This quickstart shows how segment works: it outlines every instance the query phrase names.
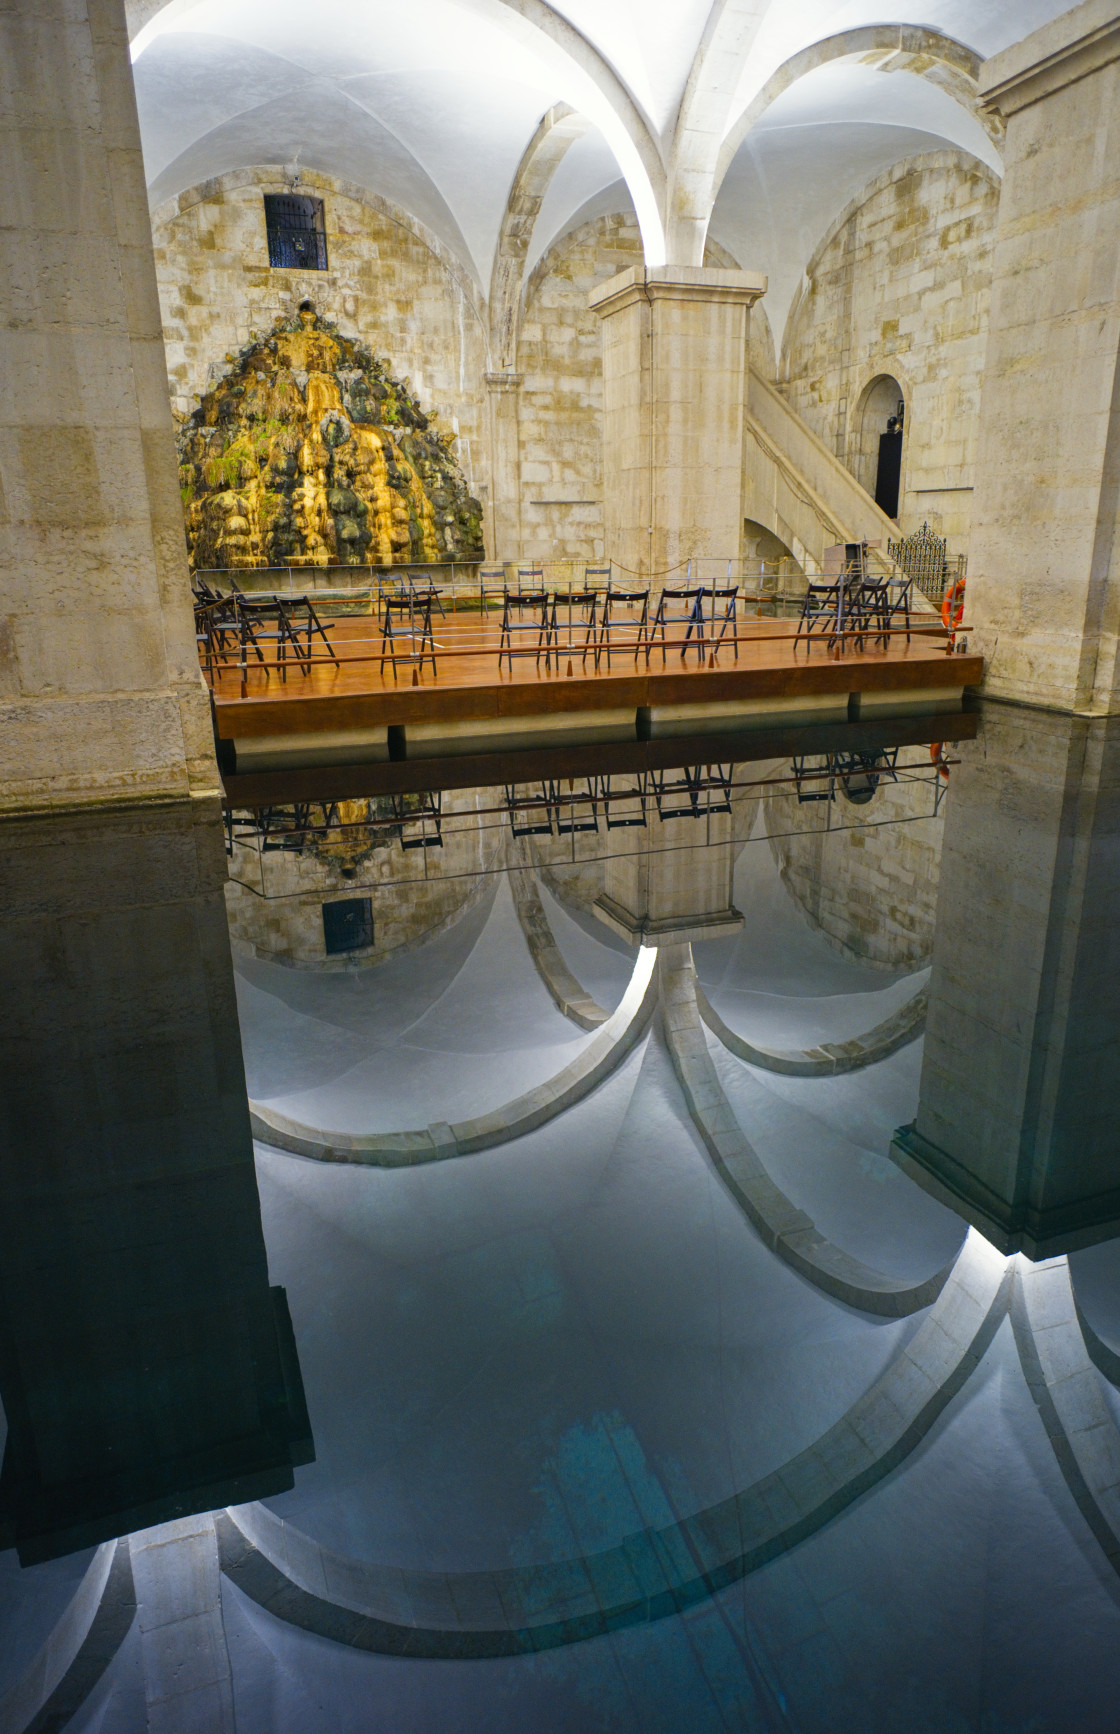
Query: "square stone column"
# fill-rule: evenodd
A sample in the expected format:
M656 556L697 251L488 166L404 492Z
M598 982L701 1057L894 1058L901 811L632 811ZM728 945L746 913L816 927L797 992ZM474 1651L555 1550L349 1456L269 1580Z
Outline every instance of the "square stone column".
M997 225L988 348L982 394L967 620L974 628L970 647L987 657L986 693L1090 715L1120 712L1117 655L1120 608L1120 539L1116 536L1120 473L1120 21L1115 0L1089 0L984 64L980 81L986 105L1006 118L1005 172Z
M0 230L3 234L0 339L0 678L0 810L176 797L217 791L209 702L198 664L148 207L123 0L77 0L65 5L13 0L0 10L0 63L6 68L0 104Z
M630 573L657 574L682 566L692 556L739 559L743 518L743 422L748 380L749 308L767 287L766 277L752 272L674 266L657 268L633 267L594 290L589 303L603 321L603 503L606 556Z
M523 374L508 372L486 372L485 379L489 398L491 443L491 558L496 561L517 561L521 555L521 485L519 397Z

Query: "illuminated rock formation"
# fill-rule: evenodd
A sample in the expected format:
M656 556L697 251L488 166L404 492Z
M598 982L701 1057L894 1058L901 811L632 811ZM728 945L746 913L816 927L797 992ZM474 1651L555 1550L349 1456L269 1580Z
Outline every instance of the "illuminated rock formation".
M193 570L298 564L316 566L482 558L481 507L470 495L446 436L436 431L409 392L366 347L321 321L306 302L295 319L279 322L268 335L247 345L185 424L179 438L180 475L190 559Z

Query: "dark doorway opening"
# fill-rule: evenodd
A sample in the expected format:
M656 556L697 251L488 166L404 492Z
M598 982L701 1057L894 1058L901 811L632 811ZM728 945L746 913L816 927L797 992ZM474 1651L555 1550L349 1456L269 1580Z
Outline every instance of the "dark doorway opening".
M900 402L899 413L889 419L886 430L879 437L878 458L874 501L888 517L894 519L898 517L903 437L902 406Z

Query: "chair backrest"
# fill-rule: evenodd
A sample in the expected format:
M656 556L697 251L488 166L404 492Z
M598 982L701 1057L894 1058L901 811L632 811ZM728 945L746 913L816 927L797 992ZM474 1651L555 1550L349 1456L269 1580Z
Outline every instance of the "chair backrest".
M611 576L611 567L599 568L585 566L584 579L585 588L602 588L602 585L597 585L593 581L604 580L609 587Z
M661 592L661 599L694 601L704 593L704 586L693 586L685 588L663 588Z

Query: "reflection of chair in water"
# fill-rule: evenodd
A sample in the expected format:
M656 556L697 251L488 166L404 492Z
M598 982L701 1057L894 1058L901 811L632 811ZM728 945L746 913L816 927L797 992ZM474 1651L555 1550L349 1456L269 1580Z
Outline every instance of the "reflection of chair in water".
M881 781L898 781L897 768L898 748L848 753L827 754L817 757L795 757L792 762L795 788L799 803L835 802L838 792L853 805L866 805L872 800Z
M605 654L608 671L610 671L612 651L632 648L635 663L649 636L649 589L612 589L609 584L602 601L599 641L600 654Z
M539 793L518 794L519 789L532 790L533 785L505 785L505 799L512 835L516 838L540 835L552 836L552 812L547 788L542 782L539 786Z
M600 792L607 829L634 828L645 828L647 824L647 774L639 772L633 782L611 776L605 776L600 781Z
M538 666L542 655L548 655L551 623L548 594L545 590L512 592L507 588L504 593L504 599L499 652L499 670L503 657L507 657L511 672L513 655L534 655ZM535 635L535 641L531 646L515 648L515 637L520 634Z
M700 818L715 814L732 813L730 796L733 768L729 765L683 767L680 773L652 772L653 787L659 817L663 820L680 817Z
M566 793L562 784L553 780L548 786L548 798L555 815L556 831L558 836L598 831L598 803L596 782L592 779L580 778L581 792L577 793L574 780L569 780Z
M392 800L395 820L401 828L399 839L403 850L424 849L443 846L442 827L442 793L438 792L413 795L393 795Z

